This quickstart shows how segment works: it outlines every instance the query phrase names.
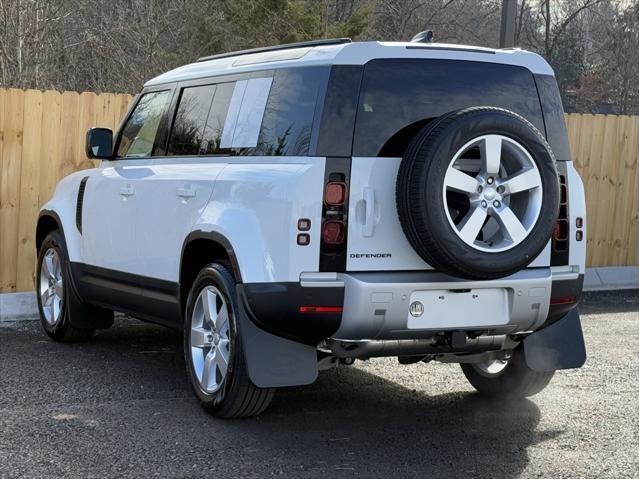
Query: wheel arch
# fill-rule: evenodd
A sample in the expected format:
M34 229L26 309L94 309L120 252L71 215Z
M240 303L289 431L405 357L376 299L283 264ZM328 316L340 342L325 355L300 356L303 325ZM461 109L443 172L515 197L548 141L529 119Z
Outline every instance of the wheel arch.
M212 262L227 262L234 276L236 283L242 283L242 277L236 255L230 242L226 237L217 232L209 232L201 230L197 230L190 233L186 238L183 244L180 259L179 282L179 290L181 310L183 311L192 284L202 267Z
M64 237L64 232L60 218L54 210L42 210L39 215L36 227L36 240L35 242L36 252L39 251L42 244L47 235L52 231L56 230L60 230Z

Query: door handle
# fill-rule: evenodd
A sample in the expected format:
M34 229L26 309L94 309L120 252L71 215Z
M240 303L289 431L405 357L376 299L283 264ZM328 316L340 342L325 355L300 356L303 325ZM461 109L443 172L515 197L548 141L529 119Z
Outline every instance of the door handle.
M374 230L374 225L375 217L374 219L375 207L375 198L374 189L369 187L365 187L363 191L364 200L365 206L365 210L364 221L362 229L362 235L365 237L369 237L373 236Z
M178 188L177 191L177 196L183 198L192 198L196 196L196 190L190 187L186 187L184 188Z
M135 194L135 191L132 185L128 184L126 185L121 187L119 193L122 196L126 198Z

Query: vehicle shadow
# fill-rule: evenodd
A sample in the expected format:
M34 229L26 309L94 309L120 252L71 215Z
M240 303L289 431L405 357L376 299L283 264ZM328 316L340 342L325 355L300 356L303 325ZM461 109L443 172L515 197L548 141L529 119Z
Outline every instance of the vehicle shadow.
M540 419L540 409L530 400L510 402L486 399L475 393L466 392L429 395L403 386L358 368L353 367L324 372L315 384L302 388L279 389L270 409L258 419L233 423L233 427L251 436L273 455L294 454L301 468L309 472L354 471L365 477L377 476L396 477L457 477L463 475L474 477L514 477L521 473L528 463L528 447L560 435L560 431L535 431ZM423 366L424 381L428 381L428 368Z
M563 433L555 430L537 431L541 412L531 400L511 402L489 400L469 391L460 377L461 371L440 365L414 365L398 371L391 360L362 366L342 367L321 373L317 381L310 386L279 389L270 408L259 417L242 420L218 420L202 410L187 384L179 334L160 327L126 320L99 334L92 343L69 345L50 342L30 325L21 330L5 330L7 370L20 374L4 379L9 388L0 399L0 406L39 404L39 391L29 385L48 384L47 395L53 415L62 412L94 419L109 434L103 437L100 452L102 460L118 463L142 437L144 444L153 444L153 450L140 446L130 467L143 470L149 462L164 466L155 457L190 457L189 466L203 470L231 466L242 476L337 477L344 475L360 477L517 477L529 463L528 448ZM66 444L75 451L93 451L94 442L65 437ZM216 454L195 454L194 444L205 446L208 441ZM50 435L64 432L45 423ZM400 371L409 373L403 379L389 380ZM416 382L420 390L402 385ZM31 343L37 345L38 354L33 356ZM190 470L180 469L180 474L190 477ZM455 389L459 382L460 392L449 392Z

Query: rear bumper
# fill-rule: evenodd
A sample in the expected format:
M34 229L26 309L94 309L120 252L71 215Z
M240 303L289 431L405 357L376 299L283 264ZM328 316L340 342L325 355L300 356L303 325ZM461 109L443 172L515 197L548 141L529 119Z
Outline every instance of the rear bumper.
M542 327L549 318L555 319L565 315L576 303L551 306L551 299L556 292L571 291L578 299L583 277L571 271L554 271L550 268L530 268L503 279L488 281L469 281L452 278L436 272L418 272L338 274L336 279L343 281L345 290L342 319L339 327L332 337L341 340L386 339L412 339L427 338L438 332L451 331L479 331L494 334L512 334L534 331ZM474 308L468 297L481 299L496 292L501 296L499 310L492 316ZM423 321L411 322L409 306L417 298L431 298L448 304L444 308L432 303L424 305ZM466 296L462 302L462 295Z
M569 267L555 268L529 268L507 278L489 281L468 281L456 279L433 271L416 272L318 273L303 273L299 283L251 283L239 285L248 315L256 326L275 335L313 346L328 338L350 341L381 340L425 339L441 332L453 331L476 332L500 335L534 331L551 324L574 308L580 296L583 278ZM445 307L442 314L435 315L426 307L422 328L409 328L409 306L416 295L442 297L450 306ZM487 295L496 291L503 296L503 308L495 317L499 319L492 323L489 314L478 314L477 310L460 300L462 295ZM552 303L551 298L573 298L573 302ZM317 311L301 312L307 306L318 307Z

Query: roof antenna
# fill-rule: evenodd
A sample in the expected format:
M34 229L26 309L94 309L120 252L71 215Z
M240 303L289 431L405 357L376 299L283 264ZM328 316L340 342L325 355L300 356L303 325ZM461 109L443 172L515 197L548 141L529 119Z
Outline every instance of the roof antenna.
M434 42L433 41L433 31L431 30L427 30L419 33L414 36L411 40L411 42L428 43Z

